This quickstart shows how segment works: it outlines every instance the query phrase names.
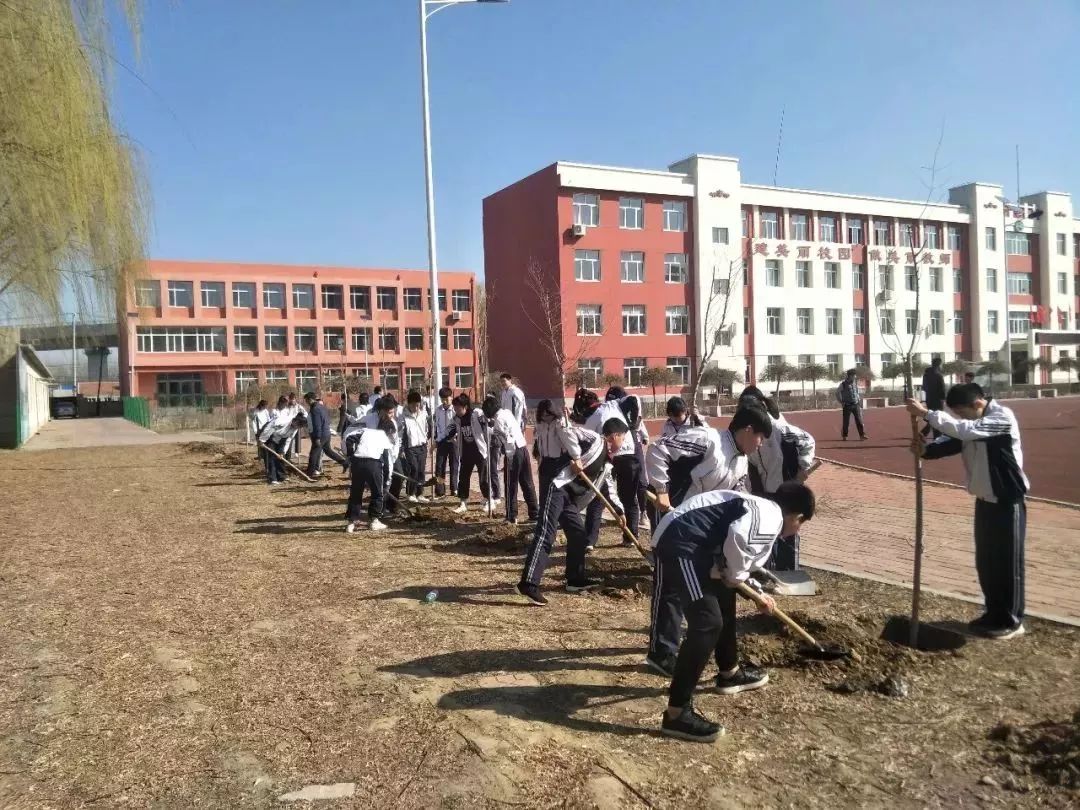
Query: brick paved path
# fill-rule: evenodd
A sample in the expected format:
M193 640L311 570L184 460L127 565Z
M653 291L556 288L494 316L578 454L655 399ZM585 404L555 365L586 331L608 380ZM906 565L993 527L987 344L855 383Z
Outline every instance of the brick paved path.
M912 482L826 464L810 479L819 499L819 512L803 531L802 558L805 566L817 566L909 584L912 572L914 519L914 486ZM1026 551L1026 610L1080 624L1080 510L1029 502ZM929 485L924 488L926 532L923 583L928 588L981 599L974 567L973 540L973 500L964 490Z

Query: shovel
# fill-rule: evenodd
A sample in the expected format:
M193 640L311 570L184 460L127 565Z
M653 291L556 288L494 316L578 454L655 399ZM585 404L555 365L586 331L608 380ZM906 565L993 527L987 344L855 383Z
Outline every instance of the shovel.
M619 524L624 536L633 543L634 547L638 550L642 557L652 565L650 553L641 546L637 538L629 529L625 524L624 520L611 503L600 491L584 471L578 471L577 476L588 485L598 499L602 502Z
M771 583L770 590L779 595L792 596L811 596L817 593L816 584L810 575L803 570L787 571L774 571L767 569L762 569L753 573L760 574L768 578Z
M799 654L807 658L825 661L829 661L850 658L857 660L861 660L857 653L841 645L832 645L824 646L819 642L788 615L778 607L773 607L770 612L807 643L807 646L800 647ZM742 595L762 606L766 604L762 596L744 583L740 582L736 586L736 590Z
M308 476L305 471L293 464L286 458L273 450L267 445L265 443L259 442L259 446L296 472L306 481L313 484L316 480Z

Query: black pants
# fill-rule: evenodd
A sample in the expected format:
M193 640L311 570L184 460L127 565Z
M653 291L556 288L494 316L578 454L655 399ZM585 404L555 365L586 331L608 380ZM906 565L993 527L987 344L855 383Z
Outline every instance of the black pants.
M427 445L418 445L405 449L403 469L405 475L412 479L405 484L407 496L421 496L423 489L422 484L426 477Z
M302 452L302 435L300 430L297 430L289 448L289 453L284 455L296 457Z
M367 513L369 519L376 519L382 516L384 508L384 477L385 473L382 461L378 459L352 457L351 462L351 478L347 518L351 523L359 520L361 516L363 498L365 489L370 491Z
M657 615L657 593L661 604L676 604L687 619L687 633L680 647L677 643L679 623L663 627L665 631L674 633L675 645L678 651L674 674L669 692L669 705L677 707L687 706L711 655L720 671L728 671L738 665L737 641L735 621L735 591L708 577L712 560L691 560L657 554L654 572L654 604L653 637L657 636L663 617ZM662 653L675 652L665 639Z
M474 468L477 472L481 494L486 501L488 497L488 463L481 455L475 443L463 441L462 446L457 493L459 500L468 501L470 481Z
M316 471L321 469L321 463L322 455L324 454L339 464L346 466L348 463L345 458L332 447L330 435L324 438L319 440L312 438L308 459L307 470L307 476L312 477Z
M842 437L846 439L848 435L851 416L854 416L856 427L861 437L865 436L865 432L862 417L862 412L861 405L854 405L844 404L842 407L843 412L842 421Z
M800 537L797 533L789 537L778 538L774 544L771 554L765 565L766 569L777 571L794 571L799 570L800 549Z
M586 533L577 502L566 488L556 488L552 482L544 499L545 507L536 525L533 541L527 555L521 578L522 582L539 585L547 566L554 543L557 528L562 528L567 538L566 563L566 583L581 583L585 578L585 565Z
M1012 627L1022 622L1025 607L1024 552L1026 529L1026 505L1024 500L1008 503L993 503L976 498L974 521L976 570L984 598L988 617L995 626Z
M393 509L397 509L401 504L401 498L402 490L406 482L402 476L407 475L403 461L402 455L399 455L393 466L388 489L389 500Z
M538 515L538 504L532 476L532 468L530 458L526 447L516 448L515 453L506 459L506 519L512 522L517 520L517 500L519 487L521 489L530 519L536 519Z
M488 462L489 468L488 479L491 490L491 497L494 499L499 499L503 496L501 477L499 470L499 464L504 455L504 446L502 442L497 440L492 437L488 447Z
M286 440L270 440L265 443L268 449L274 452L266 452L264 456L268 483L281 482L285 481L285 467L282 461L273 454L283 455L286 451Z
M447 474L447 469L449 465L450 491L455 494L458 490L459 462L456 444L453 438L436 443L435 475L439 480L436 486L436 494L440 496L445 493L445 486L444 482Z
M631 455L616 456L612 461L615 488L622 505L628 528L633 535L638 536L640 517L637 498L640 485L640 466L635 456ZM603 503L597 499L589 504L586 515L586 522L589 546L594 547L597 542L604 509ZM610 479L605 485L606 490L611 487Z
M538 478L539 482L537 515L543 514L549 486L558 473L570 460L568 455L564 455L557 458L541 457L538 464Z

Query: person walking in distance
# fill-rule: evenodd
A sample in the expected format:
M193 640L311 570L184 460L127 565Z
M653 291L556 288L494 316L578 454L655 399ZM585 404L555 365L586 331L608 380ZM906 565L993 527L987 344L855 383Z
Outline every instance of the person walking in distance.
M307 392L304 397L309 409L310 447L306 472L309 477L316 477L322 475L321 466L321 458L324 453L333 460L342 466L343 470L349 470L349 465L345 458L332 447L328 410L317 392Z
M436 447L435 468L434 473L436 478L435 489L436 498L446 494L446 476L449 468L450 492L456 494L458 487L459 458L457 444L455 440L456 428L455 413L452 401L452 389L445 387L439 390L440 403L433 412L433 433Z
M940 357L933 357L930 366L925 369L923 373L922 384L923 398L928 411L940 411L945 407L946 389L944 377L941 371L942 361ZM926 436L932 434L935 439L941 434L927 422L922 431L922 435Z
M847 441L850 421L853 416L861 441L869 438L865 431L862 418L861 395L855 369L849 369L837 389L836 398L842 407L842 439Z
M489 497L488 464L487 421L480 409L474 407L466 394L461 394L452 401L455 413L454 436L459 463L457 495L460 503L453 511L460 514L466 512L471 477L475 468L478 476L480 491L486 502Z
M526 400L523 390L513 383L513 376L509 373L501 373L499 382L501 389L499 404L501 408L511 412L514 418L518 420L519 426L523 432L526 424Z
M506 477L505 506L506 523L517 524L517 496L520 487L526 504L530 521L536 521L538 506L532 476L532 470L526 442L518 418L510 411L500 407L494 396L489 396L483 401L482 410L484 415L492 424L492 435L498 437L500 446L504 448Z
M429 421L427 412L423 406L421 394L415 390L411 390L406 396L406 407L399 417L398 425L404 456L403 471L411 480L406 482L406 492L408 501L412 503L424 502L428 500L422 493L422 488L426 475Z

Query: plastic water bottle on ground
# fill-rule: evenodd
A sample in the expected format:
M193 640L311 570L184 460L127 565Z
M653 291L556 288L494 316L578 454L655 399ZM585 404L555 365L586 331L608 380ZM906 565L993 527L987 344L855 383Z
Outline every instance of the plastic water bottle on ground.
M432 604L437 601L438 595L438 590L431 590L425 594L424 599L425 604Z

